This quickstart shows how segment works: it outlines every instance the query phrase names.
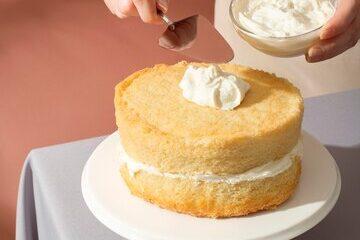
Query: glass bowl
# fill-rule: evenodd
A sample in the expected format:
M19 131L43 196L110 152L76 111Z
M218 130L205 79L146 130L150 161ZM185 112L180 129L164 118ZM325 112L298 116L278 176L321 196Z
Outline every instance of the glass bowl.
M320 27L300 35L285 37L269 37L261 36L251 32L243 27L241 25L237 19L237 17L235 17L240 10L241 5L240 2L244 0L232 0L230 4L229 11L230 17L235 30L238 34L241 37L252 46L257 49L266 54L279 57L293 57L303 55L307 52L310 47L319 40L319 36L322 26ZM335 7L337 5L335 0L331 2L333 2Z

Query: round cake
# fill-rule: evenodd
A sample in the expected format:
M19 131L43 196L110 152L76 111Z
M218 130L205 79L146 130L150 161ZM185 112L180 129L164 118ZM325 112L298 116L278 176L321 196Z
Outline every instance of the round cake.
M194 103L185 97L183 90L179 85L189 67L206 68L210 64L181 62L174 65L159 65L136 72L117 85L115 91L115 99L116 121L121 141L121 174L133 194L167 209L198 216L211 217L225 217L245 215L257 211L274 208L289 198L295 189L299 179L301 170L301 125L303 113L303 101L298 89L288 81L268 73L232 64L221 64L217 66L227 75L235 76L245 82L250 88L243 97L240 105L230 110L225 110Z

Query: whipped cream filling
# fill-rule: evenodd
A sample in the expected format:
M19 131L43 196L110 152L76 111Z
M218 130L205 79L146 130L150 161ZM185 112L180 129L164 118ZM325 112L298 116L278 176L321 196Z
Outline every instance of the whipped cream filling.
M266 178L275 176L281 173L286 170L292 165L294 161L296 156L302 157L303 147L301 139L300 139L295 147L287 154L279 160L269 162L265 164L251 169L245 172L240 174L236 174L221 176L214 174L209 174L199 173L191 174L171 173L161 172L156 168L152 166L141 163L133 160L125 151L120 143L120 151L121 161L126 164L129 172L131 176L135 176L139 171L143 171L152 174L164 177L172 178L189 179L196 181L213 182L217 183L222 182L230 184L234 184L238 183L242 181L252 181Z
M211 65L207 67L198 67L190 65L187 69L179 85L179 86L183 91L184 98L199 105L212 107L224 110L231 110L238 106L244 98L246 93L250 88L249 84L236 76L222 71L217 65Z
M331 0L249 0L245 1L237 2L241 5L238 17L239 23L246 29L260 36L285 37L294 36L302 34L318 28L328 21L335 11L335 6L333 5Z

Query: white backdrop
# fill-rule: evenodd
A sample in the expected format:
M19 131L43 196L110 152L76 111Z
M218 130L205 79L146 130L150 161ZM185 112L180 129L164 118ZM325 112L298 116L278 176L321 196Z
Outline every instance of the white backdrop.
M304 97L317 96L322 94L342 91L356 88L360 88L360 43L354 48L335 58L319 63L307 63L304 56L293 58L279 58L266 55L253 48L249 45L237 35L232 26L228 11L231 0L216 0L215 7L215 26L230 44L234 51L235 55L233 62L274 73L278 76L287 78L300 88Z

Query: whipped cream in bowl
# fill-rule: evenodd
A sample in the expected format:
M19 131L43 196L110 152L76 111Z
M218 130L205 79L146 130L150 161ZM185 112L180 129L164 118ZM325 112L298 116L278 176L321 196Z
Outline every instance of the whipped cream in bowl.
M257 49L267 54L282 57L290 57L302 55L318 40L321 28L335 13L337 2L336 0L232 0L229 11L233 25L236 31L244 40Z
M212 64L207 67L198 67L191 65L187 68L182 79L179 84L179 86L183 92L183 97L188 100L201 106L206 106L224 110L232 110L238 106L244 98L246 93L250 89L250 85L247 82L232 74L223 71L216 65Z

